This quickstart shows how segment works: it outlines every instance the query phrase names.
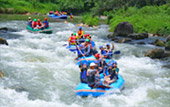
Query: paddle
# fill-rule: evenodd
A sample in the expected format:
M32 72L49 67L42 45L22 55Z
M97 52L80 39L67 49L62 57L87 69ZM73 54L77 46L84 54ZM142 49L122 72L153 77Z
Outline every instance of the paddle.
M120 51L116 51L112 54L120 54Z
M0 77L3 78L5 77L4 73L0 70Z
M63 44L63 46L67 46L67 44Z
M77 46L77 42L76 44L75 42L76 48L78 48L78 49L85 60L88 62L88 61L85 57L82 52Z

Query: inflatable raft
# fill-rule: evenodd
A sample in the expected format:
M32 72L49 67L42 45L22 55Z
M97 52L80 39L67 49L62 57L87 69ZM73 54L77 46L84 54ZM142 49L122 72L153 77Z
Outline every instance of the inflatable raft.
M118 75L118 77L117 81L109 85L111 88L91 88L88 84L84 83L79 83L79 84L76 89L76 94L79 96L90 96L97 97L103 95L108 95L113 94L119 90L121 90L123 88L125 81L122 76ZM101 79L102 81L100 82L103 82L103 80Z
M42 33L51 34L52 32L52 31L51 27L49 27L45 29L33 29L32 27L28 26L26 27L28 28L26 28L28 32L35 33Z
M67 19L67 15L63 15L57 16L55 14L51 14L47 16L51 17L50 18L63 19Z
M72 52L75 52L76 50L76 46L74 45L70 45L65 48Z

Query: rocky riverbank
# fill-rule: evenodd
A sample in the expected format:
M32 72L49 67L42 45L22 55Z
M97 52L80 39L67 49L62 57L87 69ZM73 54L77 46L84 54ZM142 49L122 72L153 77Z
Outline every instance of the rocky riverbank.
M123 43L136 44L140 44L144 45L147 44L154 45L157 47L155 48L150 50L143 55L154 59L165 59L165 57L168 61L169 60L170 54L170 35L166 37L162 37L162 36L160 37L152 34L146 33L134 33L133 26L133 25L128 22L121 22L123 23L119 23L115 28L114 31L110 33L107 37L113 41L117 42L118 43Z

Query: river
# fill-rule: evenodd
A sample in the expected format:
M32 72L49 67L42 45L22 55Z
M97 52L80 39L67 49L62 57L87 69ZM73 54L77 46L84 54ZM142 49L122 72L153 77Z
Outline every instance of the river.
M126 82L123 90L112 95L108 96L103 96L96 98L91 97L83 98L80 97L75 94L75 89L79 82L79 69L76 65L74 59L76 56L76 54L70 52L62 45L68 42L67 40L72 32L76 32L78 29L77 25L71 23L67 24L60 22L56 23L51 21L50 25L53 29L53 34L33 34L26 31L27 21L11 21L7 22L1 22L0 27L5 27L12 26L20 31L14 32L6 38L10 46L0 45L0 68L5 74L5 78L0 80L0 107L63 107L67 106L76 107L102 107L115 106L119 107L128 106L140 106L151 107L149 106L158 107L166 107L170 106L170 69L162 67L163 64L158 60L153 60L143 55L146 51L154 47L155 46L149 45L141 45L121 44L115 43L115 50L120 50L122 54L118 55L114 55L120 69L120 73L124 78ZM105 25L100 25L99 29L89 28L84 28L83 26L84 33L90 33L97 46L104 45L112 42L107 39L107 37L109 26ZM21 87L26 91L19 92L14 89L17 87Z

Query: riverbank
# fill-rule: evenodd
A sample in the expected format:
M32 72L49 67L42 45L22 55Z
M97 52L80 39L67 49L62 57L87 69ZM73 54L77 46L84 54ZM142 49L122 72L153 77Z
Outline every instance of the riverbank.
M169 9L170 11L170 5L168 4L164 5L158 6L146 6L142 8L130 7L126 8L128 9L122 8L115 11L111 11L105 14L109 15L108 16L108 22L110 25L110 31L113 31L117 25L118 24L122 22L128 22L132 24L134 29L134 32L137 33L149 33L160 36L166 36L170 34L170 23L169 19L170 15Z

